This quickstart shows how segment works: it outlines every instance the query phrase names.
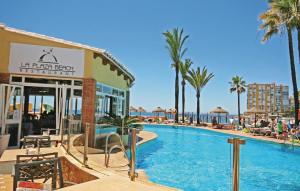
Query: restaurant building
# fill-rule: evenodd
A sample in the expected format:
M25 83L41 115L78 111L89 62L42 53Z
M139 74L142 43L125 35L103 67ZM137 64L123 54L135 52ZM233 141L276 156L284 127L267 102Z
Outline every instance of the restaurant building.
M118 116L124 116L128 114L129 106L129 90L134 80L134 76L110 54L105 50L39 34L24 31L8 27L0 24L0 120L1 134L11 134L9 146L19 146L21 137L32 134L38 134L42 128L51 128L59 130L61 128L63 119L67 117L84 125L90 122L90 145L94 145L95 129L95 125L102 117L110 114L114 114Z

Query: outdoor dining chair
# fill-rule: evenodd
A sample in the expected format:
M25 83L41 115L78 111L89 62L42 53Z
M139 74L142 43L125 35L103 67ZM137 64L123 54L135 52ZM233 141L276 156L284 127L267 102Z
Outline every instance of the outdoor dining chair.
M51 147L51 143L50 136L24 136L23 143L23 148L26 148L27 145L34 145L35 147L39 146L40 148L47 147Z
M57 153L49 153L47 154L43 154L38 156L39 160L35 160L36 158L32 158L35 159L31 161L23 161L20 159L24 156L20 155L19 161L20 162L15 164L14 169L14 173L13 190L16 191L18 181L34 182L45 183L49 183L50 180L52 189L53 190L60 188L77 184L73 182L64 180L63 177L63 173L62 168L61 159L57 157ZM52 157L55 156L55 158L49 158ZM40 159L43 158L43 160Z
M58 158L58 152L54 152L50 153L40 154L27 155L29 154L23 155L17 155L16 158L16 163L26 163L35 161L50 160L48 159Z
M45 128L41 128L41 135L57 135L59 133L59 129L55 129Z
M18 182L19 181L39 182L44 183L51 181L51 185L52 189L61 188L63 187L64 181L63 183L62 169L61 162L59 158L51 158L53 159L49 159L40 161L27 162L25 163L23 162L15 164L15 172L13 184L13 190L16 191ZM40 181L35 181L38 180Z

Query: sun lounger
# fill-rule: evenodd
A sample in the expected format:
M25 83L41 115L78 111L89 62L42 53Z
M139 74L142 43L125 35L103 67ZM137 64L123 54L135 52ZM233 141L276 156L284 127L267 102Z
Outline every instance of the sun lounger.
M213 129L223 129L224 125L219 124L217 125L212 126Z
M267 127L262 127L264 128L260 128L259 134L264 136L269 135L270 135L272 131L271 130L271 129Z
M292 130L291 132L291 136L292 140L296 140L294 139L299 140L300 140L300 134L299 130Z
M250 130L250 134L251 132L254 136L258 135L262 135L264 136L266 135L270 135L271 131L268 127L258 127L256 128L249 128Z

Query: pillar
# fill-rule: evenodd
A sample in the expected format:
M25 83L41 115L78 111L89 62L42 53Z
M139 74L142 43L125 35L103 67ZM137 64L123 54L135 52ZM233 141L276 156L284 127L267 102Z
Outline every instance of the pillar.
M89 135L89 139L88 144L89 142L89 147L94 147L95 133L95 106L96 86L96 81L93 79L84 79L83 82L83 86L82 105L82 119L83 127L85 128L86 123L90 123Z
M0 84L9 84L9 82L10 74L8 73L0 73Z

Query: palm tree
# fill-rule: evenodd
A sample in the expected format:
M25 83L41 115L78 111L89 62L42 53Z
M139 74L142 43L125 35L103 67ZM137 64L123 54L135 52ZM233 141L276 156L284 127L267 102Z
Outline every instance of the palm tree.
M192 61L190 59L186 59L184 63L180 62L179 66L179 70L181 74L182 78L182 83L181 81L182 89L182 123L186 122L184 121L185 119L184 120L185 112L185 87L188 73L190 69L191 64L192 66Z
M292 31L294 27L300 24L298 18L294 17L293 14L292 8L288 8L284 2L289 0L275 0L270 2L270 9L264 13L259 16L263 23L261 24L260 28L264 30L265 32L263 39L263 43L268 40L276 34L281 33L287 31L290 62L291 75L293 87L294 100L295 106L295 111L294 115L295 119L295 125L299 125L298 115L299 107L298 92L296 76L293 45L293 40ZM299 4L297 0L296 8ZM299 43L298 45L298 51L300 51L299 48ZM299 57L300 59L300 52ZM298 41L299 42L299 38Z
M298 56L300 59L300 1L298 0L269 0L269 1L275 10L276 9L281 14L281 18L285 21L281 23L283 24L287 22L291 29L295 29L297 30L298 50Z
M117 116L113 114L112 115L105 117L102 119L102 123L106 123L112 125L116 127L118 127L117 132L118 133L121 135L122 129L122 125L124 128L124 133L126 136L129 132L129 129L134 128L138 129L139 130L143 130L143 126L144 125L140 124L140 120L138 118L134 118L127 116L126 116L123 118L119 117L121 116Z
M189 71L189 75L187 76L187 80L196 91L197 105L197 123L199 126L200 122L200 95L201 91L205 86L214 76L213 72L208 74L206 67L203 68L201 72L200 67L196 67L198 68L196 70L192 69Z
M175 108L177 111L175 115L175 122L178 123L178 112L179 92L179 65L183 56L187 50L188 49L183 47L183 46L185 42L188 38L190 36L186 35L183 35L183 29L179 30L180 29L176 28L171 31L167 31L163 33L166 39L167 45L166 47L169 51L170 56L172 60L172 67L175 67L175 75L176 73L175 80Z
M233 81L229 82L231 86L230 89L230 91L231 93L236 91L237 92L238 100L238 117L239 125L241 125L240 110L240 94L244 92L245 92L246 84L246 83L243 79L243 78L238 76L234 76L233 78L232 76L232 80Z

